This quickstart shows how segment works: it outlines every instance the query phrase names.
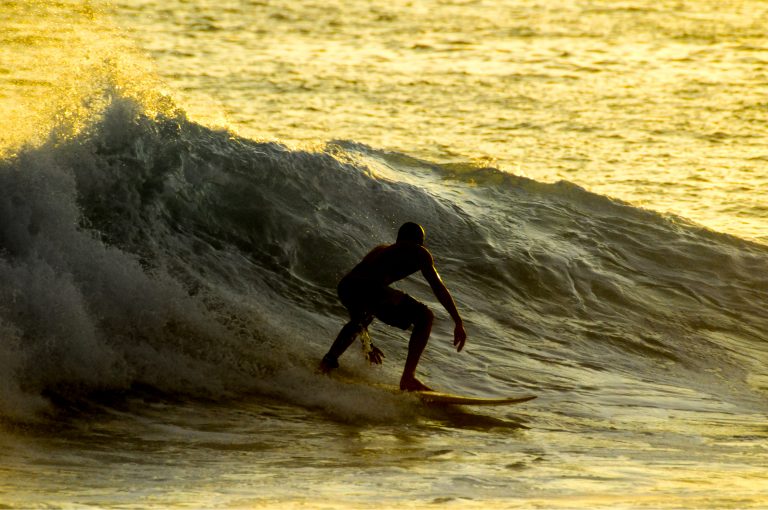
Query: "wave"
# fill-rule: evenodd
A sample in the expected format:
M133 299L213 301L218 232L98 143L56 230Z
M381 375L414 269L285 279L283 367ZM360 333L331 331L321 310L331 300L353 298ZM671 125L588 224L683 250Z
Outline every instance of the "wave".
M305 386L321 384L311 370L344 319L335 295L336 281L372 246L391 240L402 221L423 223L439 267L467 317L477 354L461 369L446 368L443 382L462 369L499 386L512 382L542 389L587 388L598 372L720 392L735 392L736 380L759 392L766 392L768 248L589 192L569 182L545 183L470 164L441 165L347 141L335 141L316 151L291 149L278 143L254 141L192 122L176 109L151 113L136 100L115 93L79 132L17 151L0 163L0 414L24 420L50 409L50 395L86 395L99 390L121 391L144 385L165 392L203 396L241 395L253 391L301 400ZM405 285L434 306L425 285L413 282ZM437 349L432 356L443 365L450 352ZM329 396L315 396L309 403L324 406ZM724 383L712 389L713 372Z

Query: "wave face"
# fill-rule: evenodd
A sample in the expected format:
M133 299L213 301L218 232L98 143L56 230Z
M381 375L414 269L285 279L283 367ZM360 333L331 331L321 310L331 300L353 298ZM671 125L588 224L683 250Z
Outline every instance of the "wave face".
M435 385L451 388L460 374L464 386L502 390L514 385L598 398L598 388L610 386L616 396L697 394L755 406L768 389L766 332L768 328L768 248L596 195L569 183L545 184L492 169L465 165L439 165L345 141L332 142L315 152L290 149L277 143L260 143L193 123L180 112L151 115L131 98L117 96L77 134L23 150L0 161L0 413L24 420L51 409L49 400L146 386L162 392L198 396L238 395L253 392L294 397L317 379L312 370L345 318L335 296L336 281L374 245L391 241L402 221L417 221L427 228L427 243L469 326L468 354L450 350L450 322L418 277L403 287L438 310L439 323L421 368ZM400 346L387 328L374 326L373 334L397 353ZM395 374L400 363L395 355L389 365Z

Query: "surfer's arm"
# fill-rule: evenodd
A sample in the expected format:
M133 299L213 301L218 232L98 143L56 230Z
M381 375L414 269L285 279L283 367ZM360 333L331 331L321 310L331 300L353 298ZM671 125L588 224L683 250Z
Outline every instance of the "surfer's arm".
M454 344L459 352L462 350L466 339L466 333L463 326L463 322L459 314L452 296L437 272L431 254L426 252L425 262L422 269L422 274L430 285L434 294L449 314L455 323L454 336Z

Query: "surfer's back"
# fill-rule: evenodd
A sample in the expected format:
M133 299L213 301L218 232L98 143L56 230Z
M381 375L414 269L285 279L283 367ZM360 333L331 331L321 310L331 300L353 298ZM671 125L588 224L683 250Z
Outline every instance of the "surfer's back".
M353 268L346 278L368 281L372 284L386 286L425 268L425 264L431 264L431 256L426 248L418 244L405 242L397 242L393 244L377 246L368 253L358 265Z

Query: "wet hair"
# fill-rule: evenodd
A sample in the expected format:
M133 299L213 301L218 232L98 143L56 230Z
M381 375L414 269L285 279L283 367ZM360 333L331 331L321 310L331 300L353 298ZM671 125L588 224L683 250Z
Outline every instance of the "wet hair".
M399 229L397 237L397 241L413 242L420 245L423 245L425 238L425 231L419 224L411 222L405 222Z

